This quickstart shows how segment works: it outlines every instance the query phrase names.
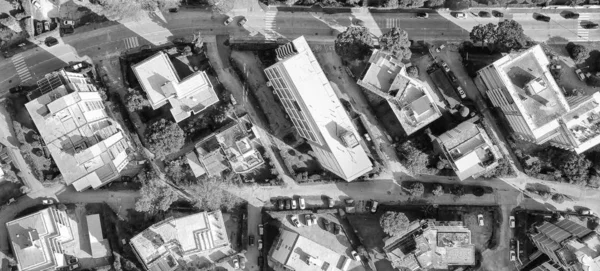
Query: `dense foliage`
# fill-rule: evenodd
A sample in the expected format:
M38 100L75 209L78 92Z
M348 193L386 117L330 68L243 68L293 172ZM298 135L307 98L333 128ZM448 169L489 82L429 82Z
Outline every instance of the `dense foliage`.
M580 63L584 61L588 58L590 53L589 49L585 46L577 44L571 43L566 44L566 49L570 56L576 63Z
M338 35L335 41L335 50L338 55L343 58L350 61L363 58L370 53L371 48L373 47L373 43L372 36L368 29L364 27L348 27L346 30Z
M506 52L515 49L521 49L527 42L527 40L522 27L519 23L513 20L506 20L499 22L497 26L491 23L483 25L481 24L474 26L470 34L471 40L475 43L481 43L482 46L487 44L491 49Z
M410 47L411 43L408 37L407 32L397 27L394 27L389 31L381 36L379 39L379 44L382 51L386 51L395 56L399 59L410 59L411 55Z
M395 236L404 233L408 228L410 222L404 213L398 212L388 211L380 217L380 224L383 229L385 233L391 236Z
M185 140L185 135L183 130L174 122L165 119L161 119L146 127L145 138L148 144L148 148L158 159L163 158L169 154L177 151L183 147Z
M140 90L130 88L128 91L127 95L125 97L125 101L127 108L130 112L141 110L146 107L150 106L150 104L148 100L143 94Z

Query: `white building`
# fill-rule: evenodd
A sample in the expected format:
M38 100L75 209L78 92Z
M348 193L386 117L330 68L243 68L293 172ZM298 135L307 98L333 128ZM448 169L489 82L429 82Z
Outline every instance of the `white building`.
M304 37L300 37L277 49L279 61L265 70L270 86L274 88L286 111L300 135L309 142L318 160L323 167L347 181L351 181L372 170L372 164L360 143L361 139L358 133L314 56Z
M32 100L25 105L61 174L68 185L72 184L78 192L90 188L98 188L119 177L121 172L130 163L127 150L132 147L120 124L110 117L105 109L102 98L89 78L83 74L68 72L62 70L49 74L37 83L42 96Z
M549 143L554 146L581 153L600 143L600 93L586 96L577 96L565 97L551 74L549 67L550 63L541 46L537 45L523 52L507 55L477 72L476 83L483 86L488 97L494 106L499 107L507 120L514 133L518 138L538 144Z
M48 208L15 220L11 221L6 224L11 245L20 271L52 270L61 267L67 266L63 244L73 241L78 236L73 236L70 223L66 213L53 207Z

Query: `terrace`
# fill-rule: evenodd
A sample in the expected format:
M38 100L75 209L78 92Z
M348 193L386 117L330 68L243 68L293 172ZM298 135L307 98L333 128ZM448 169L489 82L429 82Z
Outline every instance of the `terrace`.
M264 163L264 161L260 153L254 148L253 143L240 125L233 125L232 127L216 135L217 140L220 144L228 160L231 164L233 171L237 173L247 173L251 171Z

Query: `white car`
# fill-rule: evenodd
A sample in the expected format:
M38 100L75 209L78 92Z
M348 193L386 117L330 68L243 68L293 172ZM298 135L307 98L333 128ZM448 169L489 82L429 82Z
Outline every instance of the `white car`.
M307 226L311 226L312 224L312 222L310 214L305 214L304 217L305 221Z
M461 98L463 99L467 98L466 94L462 88L461 86L457 86L457 88L456 89Z
M293 215L291 218L291 220L294 226L298 227L298 228L303 226L303 224L301 224L299 220L297 215Z
M306 207L304 198L300 197L298 198L299 204L300 209L304 210Z
M477 217L479 225L480 226L484 226L484 219L482 214L478 214Z
M291 209L295 210L296 208L297 210L297 203L295 199L291 199Z
M239 261L237 257L233 258L233 266L235 269L239 269L240 268Z
M264 231L263 225L261 224L259 224L258 227L258 232L260 236L262 236Z
M355 250L352 250L351 253L352 257L355 261L359 261L360 260L360 256L358 254Z
M438 53L442 51L445 47L445 45L443 44L441 45L437 48L436 47L436 52L438 52Z
M515 228L515 220L514 216L510 216L509 218L509 222L510 228Z
M41 8L41 4L38 2L40 1L34 0L32 3L35 8L39 9Z
M444 61L441 61L441 65L446 72L450 72L450 68L449 67Z
M42 204L47 205L55 204L54 203L54 201L50 199L44 199L46 200L42 200Z
M516 261L516 254L514 250L511 250L510 253L510 261L514 261L512 262Z
M456 18L461 19L465 19L467 18L467 14L463 12L457 12L455 15Z

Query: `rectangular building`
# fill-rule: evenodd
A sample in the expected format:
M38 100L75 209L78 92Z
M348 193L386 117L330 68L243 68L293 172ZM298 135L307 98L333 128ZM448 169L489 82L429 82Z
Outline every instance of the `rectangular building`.
M68 185L72 184L78 192L90 188L98 188L119 177L121 172L129 163L127 149L131 150L131 145L123 129L118 122L111 118L106 110L101 96L90 78L83 74L68 72L62 70L47 75L38 84L41 95L25 105L43 140L65 181Z
M369 64L357 82L361 87L378 95L385 99L388 103L407 135L409 135L419 130L441 117L441 113L431 96L427 83L411 77L406 74L406 66L393 56L375 49L369 60Z
M63 244L73 241L78 236L73 236L71 225L66 213L54 207L50 207L45 209L23 217L11 221L6 224L12 249L20 271L52 270L61 267L67 266Z
M541 46L538 45L519 53L509 54L477 72L476 82L483 86L488 97L494 106L499 108L504 115L517 138L538 144L549 143L554 146L581 153L600 143L600 129L596 128L600 122L600 93L594 93L594 95L565 97L549 70L550 63Z
M304 37L300 37L276 50L279 61L265 70L270 86L274 88L286 111L300 135L309 142L321 166L347 181L351 181L370 171L372 167L372 163L360 143L361 138L327 79Z
M466 179L470 177L474 178L492 169L498 165L498 161L501 157L499 150L492 142L484 128L475 122L480 118L476 117L463 122L456 127L436 137L435 141L440 147L446 158L460 180Z
M221 250L227 255L230 248L229 241L221 211L216 211L212 212L203 212L178 218L170 218L153 225L135 236L129 241L138 259L143 265L146 270L157 271L171 271L176 269L179 265L179 261L190 261L197 257L207 256L216 251Z
M182 79L179 76L167 54L161 51L145 60L132 66L132 68L142 88L146 93L151 106L155 110L169 103L172 106L170 110L176 122L180 122L193 114L197 114L212 105L218 102L219 100L207 75L204 71L198 71Z

